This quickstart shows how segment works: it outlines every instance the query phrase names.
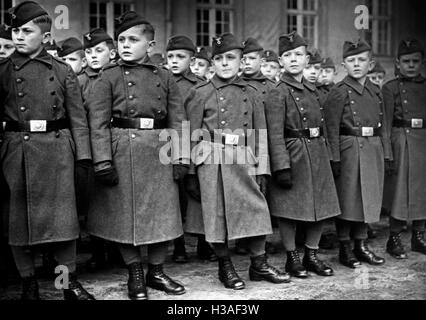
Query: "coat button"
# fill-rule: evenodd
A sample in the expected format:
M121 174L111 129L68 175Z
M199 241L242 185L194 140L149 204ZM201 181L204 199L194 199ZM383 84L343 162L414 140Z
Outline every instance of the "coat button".
M23 80L21 78L17 78L16 81L18 83L22 83Z
M56 95L56 91L52 91L51 94L52 96Z
M14 68L16 70L20 69L19 68L19 66L15 65Z
M265 85L266 85L266 81L263 81L262 84Z
M402 91L402 93L406 93L407 92L404 88Z
M350 101L351 104L355 104L355 101L353 100Z
M261 92L264 94L266 94L266 91L264 90Z
M24 95L24 93L22 92L18 92L18 96L21 97L25 96Z
M291 89L291 92L294 92L294 89Z
M155 74L159 73L158 72L157 69L154 69L153 72Z
M222 107L221 112L224 113L225 111L224 107L223 109Z
M246 123L243 124L246 128L248 125L247 121Z
M158 100L161 100L161 96L158 96Z
M405 110L405 113L409 113L409 111L407 110Z
M136 138L136 135L135 134L131 134L131 138L134 139Z
M24 135L24 139L25 141L29 141L30 139L29 135L25 134L27 135Z
M224 100L224 97L222 97L218 98L222 101Z
M221 124L224 125L227 123L225 121L221 121Z
M248 111L245 111L244 114L247 115L248 113Z
M52 108L55 109L57 108L57 105L53 105Z
M158 87L160 87L161 83L160 85L160 82L157 82L156 85Z
M356 115L357 114L354 110L353 114Z
M304 108L303 107L299 110L304 111Z
M134 109L130 109L129 112L131 113L135 113L135 110Z
M128 71L123 72L126 74L124 75L129 75L131 73Z
M301 99L298 97L296 97L296 101L299 101Z
M134 98L133 94L132 96L131 94L128 98L130 99L128 100L133 100Z
M348 90L348 93L351 94L353 92L350 90Z
M23 106L21 106L20 109L20 111L24 112L25 110L26 112L26 108Z
M161 114L161 110L158 110L157 113L160 114Z
M403 103L406 104L409 102L406 100L404 100Z
M243 101L246 102L247 102L247 98L244 98Z
M131 82L129 82L128 85L130 87L134 84Z
M245 86L244 88L243 86L242 91L245 92L246 90Z
M410 133L410 130L408 129L407 128L406 133Z
M306 116L305 118L304 116L303 121L306 122L307 120Z
M52 76L48 79L51 81L54 81L54 76Z

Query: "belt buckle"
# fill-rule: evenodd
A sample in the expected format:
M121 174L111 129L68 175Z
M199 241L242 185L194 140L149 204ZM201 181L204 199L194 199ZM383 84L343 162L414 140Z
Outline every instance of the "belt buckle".
M228 145L238 145L239 139L239 135L227 134L225 134L225 144Z
M140 129L153 129L154 127L154 119L148 118L140 118Z
M423 128L423 119L417 119L413 118L412 120L411 118L411 128Z
M374 128L372 127L362 127L362 136L365 137L370 137L374 136Z
M320 128L318 127L314 128L309 128L310 138L316 138L320 136Z
M46 132L47 130L47 121L45 120L30 120L30 131L33 132Z

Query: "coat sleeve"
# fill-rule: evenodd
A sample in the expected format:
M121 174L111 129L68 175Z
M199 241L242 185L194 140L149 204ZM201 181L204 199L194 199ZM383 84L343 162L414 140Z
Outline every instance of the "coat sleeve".
M256 168L255 173L257 175L269 175L271 174L269 158L268 145L268 139L267 126L265 114L265 109L264 104L260 98L255 96L253 99L253 127L255 130L255 154L259 162Z
M90 130L90 136L93 158L93 163L96 164L103 161L112 161L111 141L111 131L110 126L112 114L112 85L104 72L98 79L94 85L93 89L90 93L87 98L88 118Z
M282 92L280 87L277 87L272 89L269 94L265 104L265 112L268 131L269 149L271 164L271 171L274 172L281 170L291 168L290 156L285 143L284 137L285 117L286 111L285 96Z
M384 108L383 127L384 129L382 133L383 135L383 146L385 155L385 159L393 160L393 157L391 143L391 134L393 119L395 105L395 101L394 96L390 87L390 84L385 84L382 89Z
M79 83L75 74L70 67L67 66L67 75L65 81L65 99L64 104L69 117L72 136L76 145L76 160L90 159L92 158L91 153L89 131L86 113L84 107Z
M340 161L340 129L341 121L345 103L345 95L338 88L334 87L330 92L324 104L324 110L326 134L331 153L332 161Z

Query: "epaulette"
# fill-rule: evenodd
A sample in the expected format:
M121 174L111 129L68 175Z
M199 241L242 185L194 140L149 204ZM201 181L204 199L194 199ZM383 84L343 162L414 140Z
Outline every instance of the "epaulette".
M255 86L248 82L247 81L247 86L253 88L257 93L258 90Z
M67 63L58 57L56 57L52 56L53 61L59 62L61 64L67 66L69 66L68 63Z

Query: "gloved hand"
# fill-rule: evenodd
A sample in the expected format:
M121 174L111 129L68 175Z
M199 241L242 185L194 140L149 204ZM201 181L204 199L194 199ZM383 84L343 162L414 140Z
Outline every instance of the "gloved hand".
M176 164L174 165L173 166L173 178L175 181L182 180L183 180L186 175L188 174L189 166L190 165L180 164Z
M385 165L385 175L387 176L391 176L395 174L396 172L395 168L395 164L393 160L390 160L386 159L384 163Z
M118 184L119 180L117 172L114 166L110 165L110 166L97 171L95 171L95 178L98 182L108 186L114 186Z
M334 178L338 178L341 174L341 162L339 161L330 161L332 171Z
M184 181L185 189L190 196L196 200L200 202L201 200L200 184L199 183L198 176L194 174L189 174L185 176Z
M267 190L268 179L266 175L257 175L256 177L256 181L259 186L260 190L266 198Z
M274 177L277 184L281 187L285 189L290 189L292 186L292 180L291 169L289 168L287 169L280 170L274 173Z

